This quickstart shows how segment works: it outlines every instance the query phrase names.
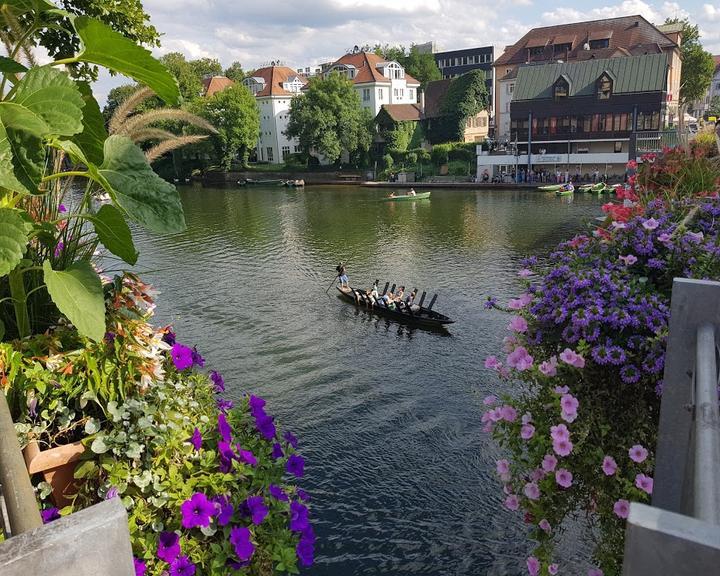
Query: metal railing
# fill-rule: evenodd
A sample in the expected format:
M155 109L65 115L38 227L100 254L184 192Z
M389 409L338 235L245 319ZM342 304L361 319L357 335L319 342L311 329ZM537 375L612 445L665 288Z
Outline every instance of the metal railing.
M669 130L665 131L639 132L634 134L636 145L636 152L637 156L647 153L660 153L666 148L673 148L678 146L687 147L689 139L687 132L680 132L676 130Z
M648 576L652 575L695 576L720 573L720 416L718 394L718 330L720 326L720 283L686 279L675 279L672 294L670 326L667 346L658 438L652 507L632 502L627 524L623 572L625 576Z

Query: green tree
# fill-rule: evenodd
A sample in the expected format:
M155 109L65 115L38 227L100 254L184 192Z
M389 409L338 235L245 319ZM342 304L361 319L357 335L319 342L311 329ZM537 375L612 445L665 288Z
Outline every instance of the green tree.
M432 122L431 127L427 132L428 140L433 144L459 141L463 141L467 119L476 115L483 110L487 110L489 103L489 98L485 81L485 72L481 70L474 70L452 80L441 106L441 118Z
M238 61L234 61L229 67L224 70L224 75L230 79L236 82L241 82L246 76L245 72L243 71L241 63Z
M215 149L219 163L226 170L230 170L234 160L239 156L243 165L247 164L250 150L255 147L259 135L260 125L259 111L254 97L247 88L239 84L235 84L209 98L196 101L194 105L194 110L216 128L217 133L211 136L211 140Z
M202 92L202 84L201 77L196 73L196 69L187 60L183 54L179 52L172 52L162 56L160 60L176 79L180 89L180 93L184 101L191 102L200 96Z
M103 110L103 115L106 122L109 121L116 109L128 98L135 93L137 89L137 85L131 84L125 84L112 88L108 94L106 104Z
M428 82L441 79L442 75L435 61L433 53L422 53L418 50L417 46L413 45L410 50L409 54L400 62L405 68L406 72L421 82L422 89L425 88Z
M192 60L188 62L194 74L201 80L206 76L217 76L222 75L223 71L222 66L218 60L214 58L201 58L196 60Z
M664 24L682 24L683 28L680 47L682 60L680 97L680 104L688 104L704 97L714 75L715 65L712 55L703 49L700 40L699 29L697 25L692 25L688 19L668 18Z
M302 149L306 153L317 151L331 161L337 162L345 149L352 157L367 152L372 142L372 118L370 112L362 107L360 97L350 81L338 74L331 74L327 79L316 78L311 81L305 93L292 99L290 109L290 119L285 133L288 137L297 138Z

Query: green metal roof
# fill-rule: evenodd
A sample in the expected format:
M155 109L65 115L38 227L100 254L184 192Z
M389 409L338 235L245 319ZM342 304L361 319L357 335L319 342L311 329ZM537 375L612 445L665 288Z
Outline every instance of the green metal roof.
M666 90L668 61L666 54L651 54L645 55L549 64L524 66L519 68L513 95L513 101L549 98L553 97L553 84L563 74L570 82L569 96L589 96L595 93L596 82L604 71L608 71L613 79L613 94L649 92L656 92Z

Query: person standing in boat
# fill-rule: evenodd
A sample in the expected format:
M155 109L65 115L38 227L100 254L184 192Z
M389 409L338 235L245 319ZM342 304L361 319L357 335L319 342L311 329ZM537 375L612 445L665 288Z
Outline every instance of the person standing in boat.
M348 279L345 266L341 261L336 269L340 283L340 288L349 288Z
M411 188L408 194L411 196L416 196L416 193L414 189L412 188Z

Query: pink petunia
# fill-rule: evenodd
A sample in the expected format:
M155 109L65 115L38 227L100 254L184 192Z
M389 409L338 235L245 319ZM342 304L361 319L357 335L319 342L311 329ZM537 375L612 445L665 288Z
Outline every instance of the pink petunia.
M621 499L616 501L613 507L613 512L619 517L625 519L628 517L629 513L630 504L626 499Z
M653 230L657 228L659 224L659 222L653 218L649 218L642 223L643 228L647 230Z
M562 457L568 456L573 450L573 445L571 441L563 439L559 440L553 440L553 449L555 453Z
M556 376L557 372L558 361L556 356L552 356L551 358L544 362L540 364L539 368L540 372L546 376L552 377Z
M570 433L565 424L559 424L551 427L551 438L554 440L570 440Z
M604 576L604 574L602 570L597 568L592 568L588 570L587 576Z
M569 387L567 386L557 386L553 389L555 393L561 395L567 394L569 391Z
M539 560L533 556L529 556L526 561L528 572L530 576L538 576L540 572L541 565Z
M564 362L569 365L573 366L577 368L583 368L585 365L585 361L583 357L572 350L567 348L562 352L560 353L559 358Z
M532 471L530 475L530 479L534 482L538 482L544 478L546 474L545 471L540 468L537 468Z
M617 465L615 460L610 456L605 456L603 460L602 467L603 472L606 476L610 476L614 475L617 469Z
M619 256L619 260L621 260L626 266L630 266L636 263L637 261L637 257L632 254L629 254L625 256Z
M635 486L640 489L644 491L648 494L652 494L654 482L652 477L647 476L644 474L638 474L635 479Z
M540 496L540 491L538 486L535 482L531 482L526 484L524 488L524 492L527 498L531 500L537 500Z
M521 417L521 421L522 425L532 423L533 419L532 420L532 415L528 412L527 412Z
M571 472L565 469L560 469L556 471L555 476L557 484L563 488L569 488L572 484L573 476Z
M517 418L517 410L513 407L509 405L503 405L500 409L500 414L502 419L508 422L514 422Z
M532 438L535 433L535 427L531 424L526 424L521 427L521 431L520 435L523 440L528 440Z
M515 349L518 344L517 337L516 339L514 335L510 335L503 338L503 351L509 354Z
M528 269L520 269L522 270L518 271L517 275L522 278L527 278L533 275L532 271Z
M515 299L511 299L508 304L508 308L512 310L519 310L525 308L532 300L532 295L526 293Z
M510 464L508 460L506 459L501 459L496 462L496 469L498 474L503 475L501 474L506 474L509 472L510 468Z
M539 528L543 530L544 532L549 533L551 532L551 526L548 521L547 519L542 519L538 524Z
M499 366L501 365L501 364L497 358L497 357L493 355L486 358L484 365L487 368L491 369L495 369Z
M558 574L559 568L558 564L553 563L555 564L550 564L548 567L548 574L552 575L553 576Z
M670 234L666 233L661 233L663 234L658 235L657 240L663 244L668 243L671 241L672 237Z
M518 496L514 494L511 494L505 499L504 504L506 508L512 511L518 511L520 503Z
M527 332L528 326L527 321L523 317L519 316L513 316L511 319L507 329L514 332L523 333Z
M642 446L638 444L633 446L629 449L629 455L632 460L637 463L641 463L647 459L648 453L647 449Z
M488 406L492 406L496 404L498 399L495 395L489 395L484 398L483 403L483 404Z
M554 455L550 454L546 454L544 457L541 465L543 470L547 472L553 472L558 464L558 459Z
M519 371L523 371L532 367L533 363L533 358L524 347L519 346L508 355L507 360L507 364L511 367Z

